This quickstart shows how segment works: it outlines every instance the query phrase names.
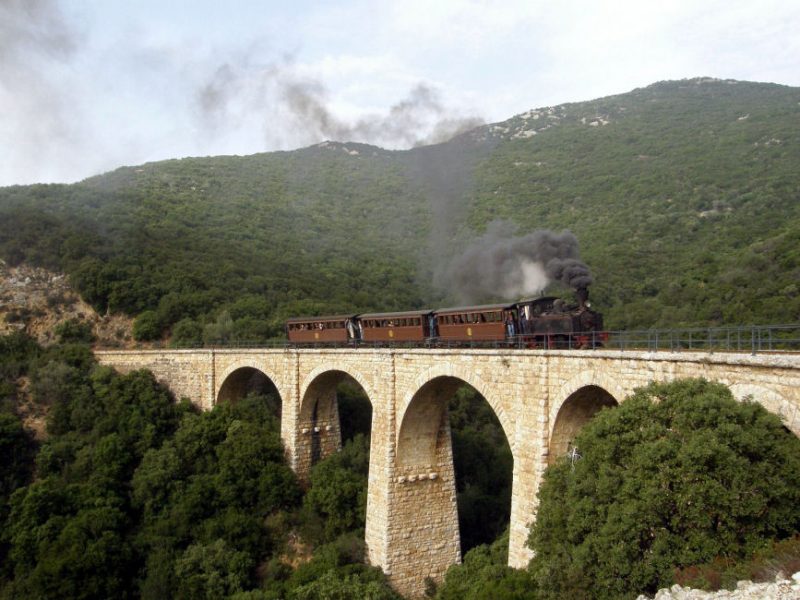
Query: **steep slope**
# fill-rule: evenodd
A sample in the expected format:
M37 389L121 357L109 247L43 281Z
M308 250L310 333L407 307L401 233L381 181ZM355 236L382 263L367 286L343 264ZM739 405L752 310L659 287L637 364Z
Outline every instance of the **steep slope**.
M439 145L392 152L361 144L329 142L301 150L248 156L183 159L125 168L69 186L26 186L0 189L0 254L13 265L23 260L67 271L86 299L99 308L138 314L148 310L152 327L163 332L183 319L181 333L193 339L227 307L234 337L268 337L279 332L279 322L288 314L409 308L448 302L448 262L494 219L512 220L522 233L541 227L572 230L581 241L583 259L593 268L596 282L592 294L611 328L800 321L800 173L800 89L768 84L700 79L661 83L609 98L533 110L498 124L482 127Z

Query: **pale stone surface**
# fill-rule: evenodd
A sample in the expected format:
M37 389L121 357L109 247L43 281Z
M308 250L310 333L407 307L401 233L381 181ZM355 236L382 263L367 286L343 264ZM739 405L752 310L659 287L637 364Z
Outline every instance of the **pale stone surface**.
M567 451L576 432L598 409L620 402L635 389L651 382L701 376L730 386L737 398L751 397L782 418L787 428L800 435L800 356L686 352L576 351L449 349L266 349L250 350L97 351L98 360L126 372L147 367L179 397L186 397L205 410L239 390L235 378L256 368L274 384L282 400L281 429L289 463L304 480L313 461L337 450L341 443L335 388L344 376L354 379L365 391L373 407L366 533L369 562L382 567L399 591L412 596L422 594L425 576L440 580L447 566L460 560L452 455L446 411L447 400L463 381L476 389L490 404L505 431L514 460L509 553L509 565L524 568L532 554L525 546L530 524L535 518L537 489L547 463Z
M677 585L659 590L652 600L719 600L723 599L740 600L800 600L800 572L793 574L791 581L779 577L774 582L756 583L749 581L739 581L735 590L721 590L714 592L707 592L683 587ZM641 595L636 600L649 600L649 596Z

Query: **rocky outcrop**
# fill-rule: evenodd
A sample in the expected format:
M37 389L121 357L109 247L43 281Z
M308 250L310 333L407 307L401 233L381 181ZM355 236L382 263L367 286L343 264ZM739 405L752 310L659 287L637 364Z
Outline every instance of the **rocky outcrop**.
M800 600L800 572L796 572L789 580L779 576L774 582L756 583L749 581L740 581L735 590L721 590L714 592L709 592L683 587L676 585L658 591L652 600L709 600L713 599L746 600ZM649 600L649 596L641 595L636 600Z
M54 328L60 323L72 319L90 324L99 344L106 346L125 346L131 343L132 320L122 315L100 315L73 290L66 276L43 269L22 265L11 267L0 259L0 335L4 335L21 329L45 345L55 341Z

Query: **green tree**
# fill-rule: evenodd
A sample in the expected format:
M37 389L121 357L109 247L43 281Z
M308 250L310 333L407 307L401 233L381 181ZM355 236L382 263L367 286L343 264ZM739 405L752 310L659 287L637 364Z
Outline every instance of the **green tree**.
M222 540L217 540L209 544L192 544L175 563L175 578L177 586L174 598L181 600L216 600L241 591L248 585L251 571L254 565L252 557L245 553L232 548Z
M160 339L162 324L157 313L151 310L141 312L136 319L133 326L133 335L136 340L143 341L150 341Z
M90 343L94 341L95 337L90 324L76 319L70 319L57 324L54 331L58 337L60 343Z
M639 593L651 593L671 582L674 568L706 562L718 556L742 558L771 540L785 538L800 530L800 440L783 428L780 419L753 402L736 403L727 387L702 380L687 380L664 384L652 384L637 391L618 408L600 412L576 438L575 444L582 458L574 462L563 460L547 469L539 496L541 501L529 541L537 556L529 566L545 598L633 598Z
M537 590L532 577L528 571L514 569L507 566L509 536L507 531L490 545L479 545L465 554L463 563L449 568L442 583L433 595L438 600L536 600Z
M310 475L311 485L304 498L304 509L308 522L307 534L318 541L329 542L345 533L363 528L365 524L367 488L367 477L369 462L369 440L362 434L357 434L354 438L345 444L341 451L326 458L312 467Z

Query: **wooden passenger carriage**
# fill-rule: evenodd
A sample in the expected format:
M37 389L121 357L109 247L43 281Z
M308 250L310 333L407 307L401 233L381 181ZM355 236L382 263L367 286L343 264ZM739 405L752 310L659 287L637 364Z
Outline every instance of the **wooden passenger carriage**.
M286 331L289 341L293 343L346 343L352 340L355 332L355 327L352 315L340 315L338 316L310 317L302 317L289 319L286 324Z
M430 337L431 309L390 313L370 313L358 315L358 326L362 342L385 343L408 342L421 342Z
M489 305L440 309L435 311L438 328L437 337L442 341L469 341L473 340L486 341L504 341L508 334L513 334L513 328L515 321L515 312L512 304L493 304Z

